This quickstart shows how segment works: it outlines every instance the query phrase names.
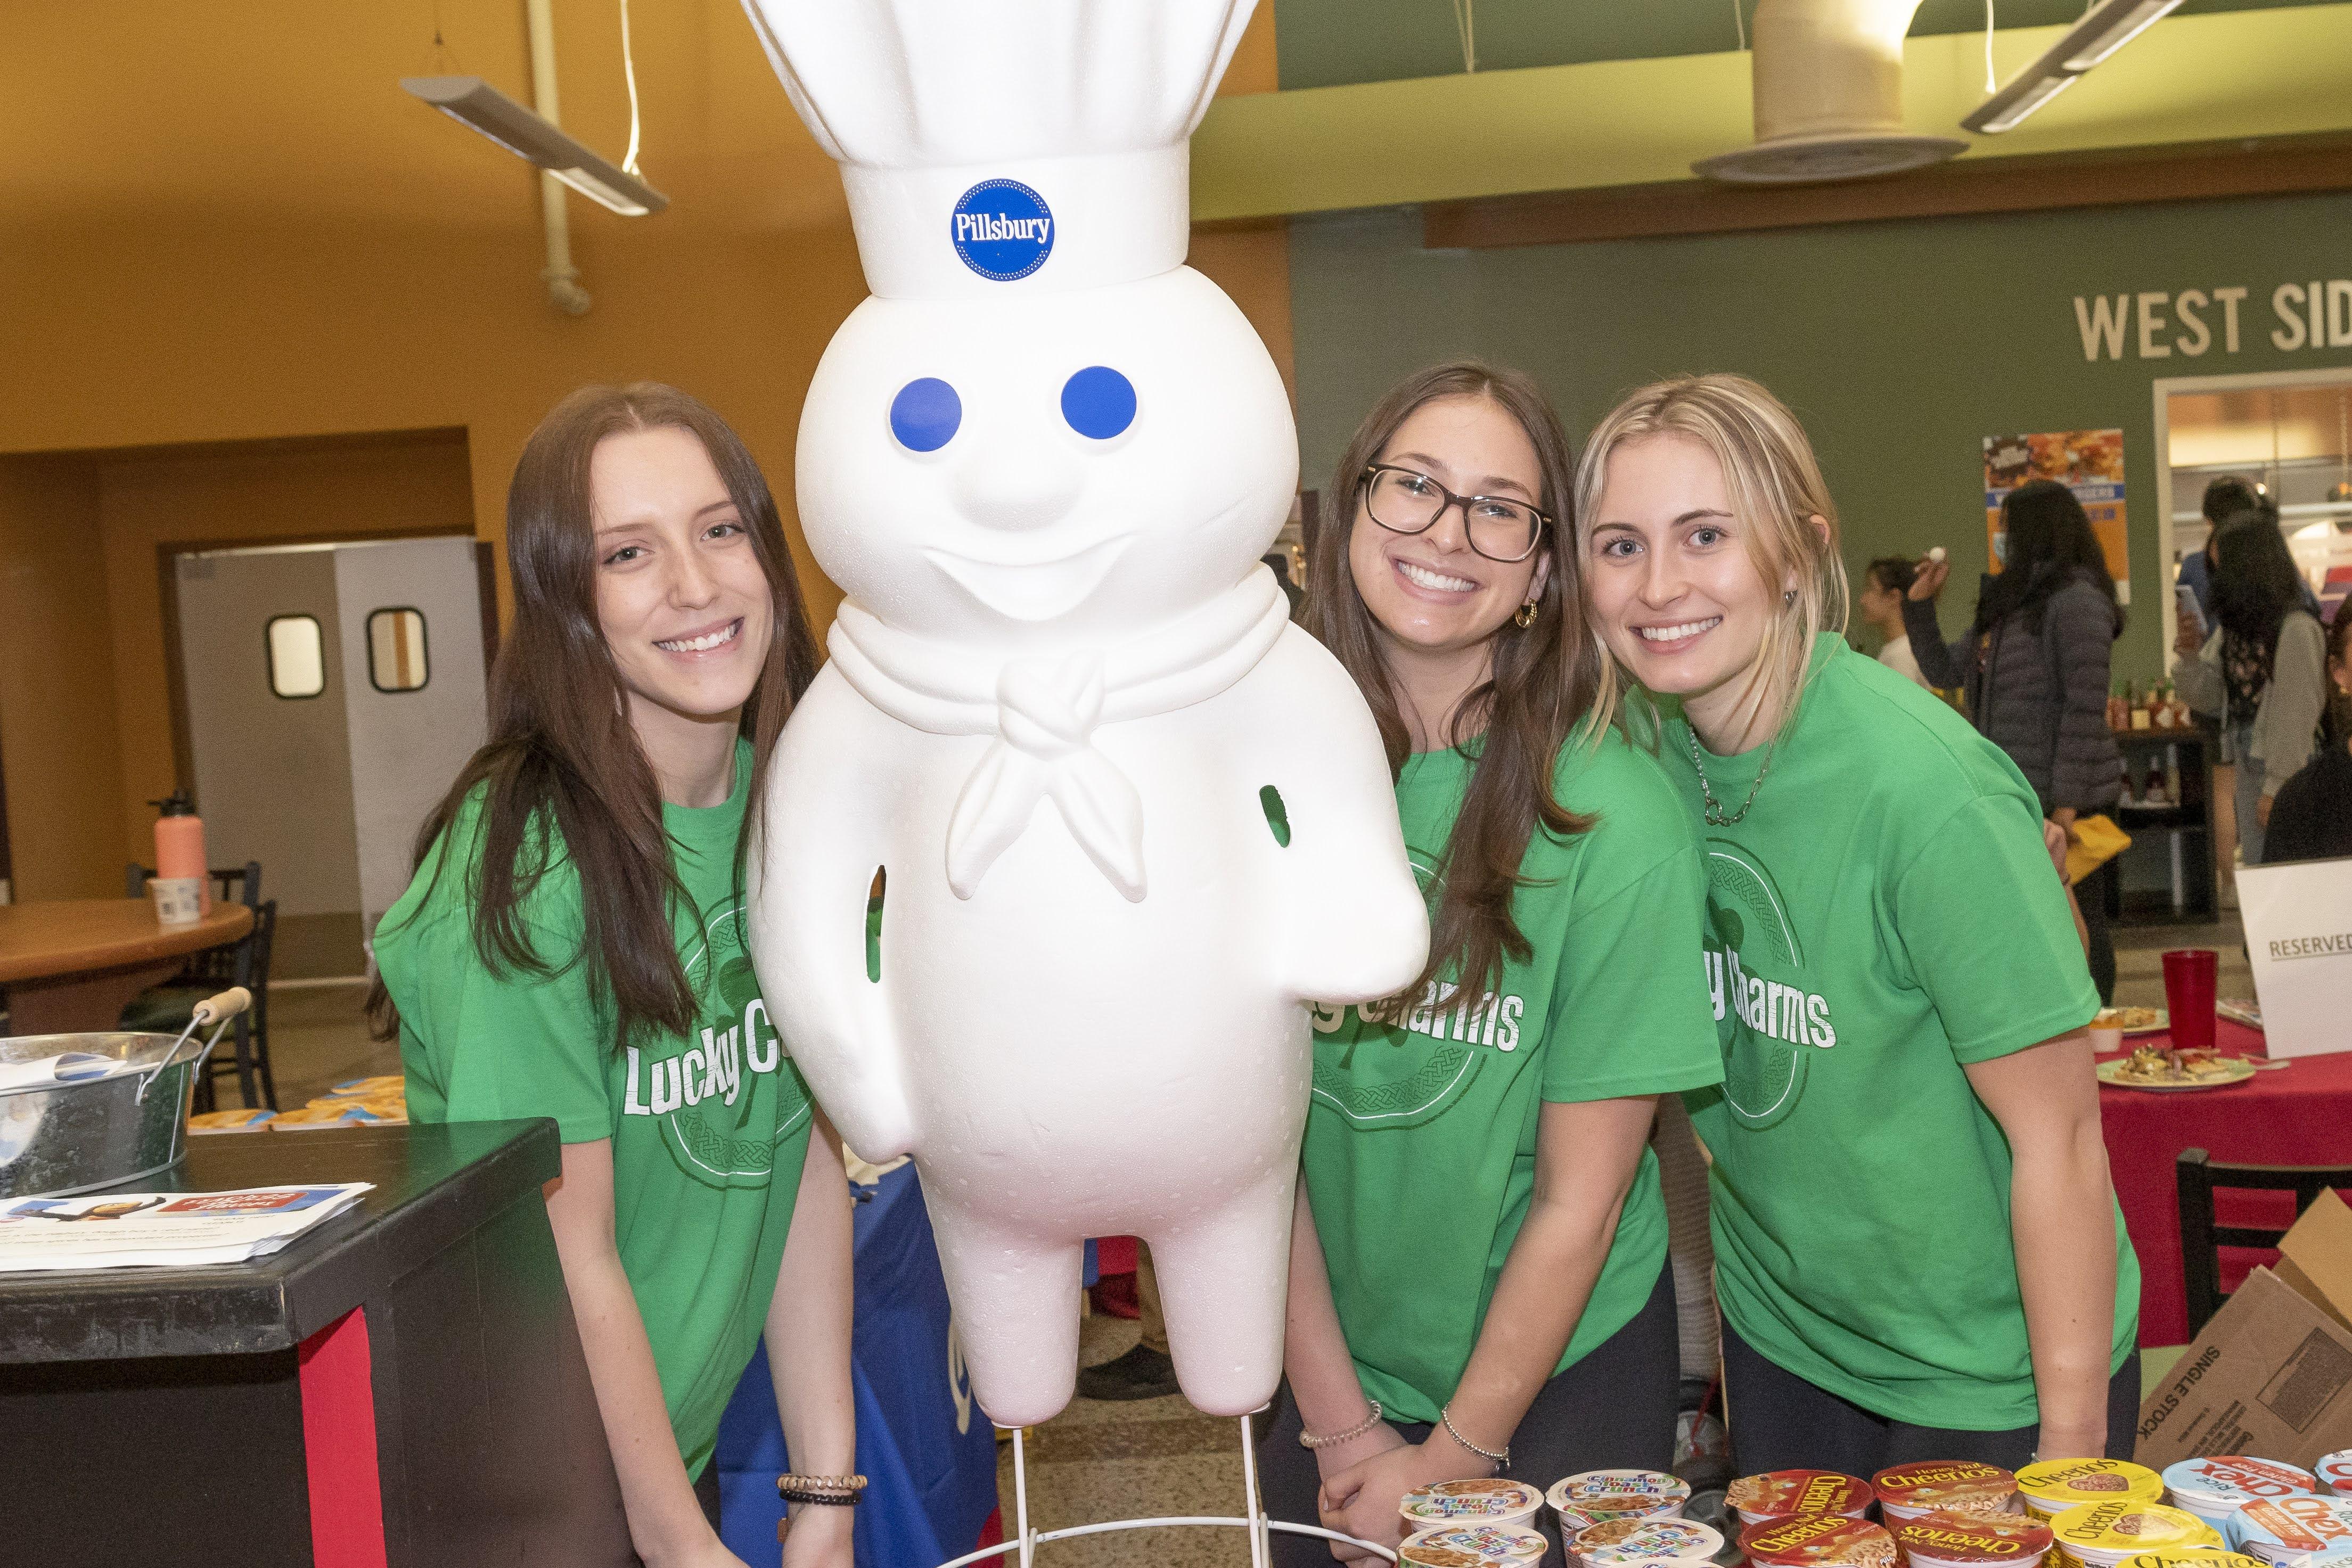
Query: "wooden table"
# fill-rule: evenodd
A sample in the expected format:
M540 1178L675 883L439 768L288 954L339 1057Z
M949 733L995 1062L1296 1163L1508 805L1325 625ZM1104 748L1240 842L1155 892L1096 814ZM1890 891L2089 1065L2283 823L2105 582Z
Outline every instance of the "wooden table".
M253 913L242 904L216 903L210 914L193 925L163 925L148 900L100 899L0 904L0 986L7 987L12 1032L19 1035L114 1030L122 1009L141 991L171 977L188 955L238 941L251 930Z

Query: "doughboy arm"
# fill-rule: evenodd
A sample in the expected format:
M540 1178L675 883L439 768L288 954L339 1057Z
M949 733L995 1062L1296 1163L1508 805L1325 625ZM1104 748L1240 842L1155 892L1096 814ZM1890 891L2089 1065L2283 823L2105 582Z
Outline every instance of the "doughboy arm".
M1426 957L1429 939L1427 911L1406 853L1394 802L1393 786L1377 730L1352 682L1332 657L1303 632L1291 628L1276 653L1301 675L1288 745L1267 778L1281 792L1291 834L1283 859L1290 911L1282 981L1302 998L1344 1005L1393 995L1414 979Z
M910 1131L901 1059L892 1030L884 985L869 978L866 956L867 891L883 859L884 822L890 803L882 781L860 765L856 723L866 712L862 701L830 666L819 674L779 744L768 782L765 829L749 864L751 953L765 997L790 1051L823 1108L852 1149L868 1161L882 1162L908 1152Z

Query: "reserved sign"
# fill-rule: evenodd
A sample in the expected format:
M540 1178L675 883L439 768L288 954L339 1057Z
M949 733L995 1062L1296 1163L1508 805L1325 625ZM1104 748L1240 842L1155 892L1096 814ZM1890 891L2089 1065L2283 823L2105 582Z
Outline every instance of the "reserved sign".
M2352 1050L2352 1020L2347 1020L2346 1000L2352 996L2352 858L2245 868L2237 873L2242 914L2270 1056L2282 1057Z

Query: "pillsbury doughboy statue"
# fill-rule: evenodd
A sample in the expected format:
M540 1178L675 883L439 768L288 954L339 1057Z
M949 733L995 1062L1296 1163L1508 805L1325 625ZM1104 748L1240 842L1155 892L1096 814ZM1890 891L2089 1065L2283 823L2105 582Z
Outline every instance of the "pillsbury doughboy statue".
M1000 1426L1033 1425L1060 1411L1074 1389L1083 1239L1132 1232L1153 1248L1179 1381L1200 1409L1237 1416L1266 1402L1280 1375L1289 1218L1310 1078L1308 998L1342 1004L1391 994L1417 974L1428 936L1374 725L1341 667L1286 618L1286 601L1260 561L1292 503L1297 458L1284 384L1241 312L1184 261L1189 236L1188 141L1247 21L1253 0L746 0L792 100L843 173L870 297L831 340L807 396L797 448L798 510L815 558L848 595L830 634L830 658L789 725L773 768L753 904L754 959L796 1060L851 1146L872 1160L911 1152L923 1181L978 1400ZM877 940L868 944L868 886L885 873Z

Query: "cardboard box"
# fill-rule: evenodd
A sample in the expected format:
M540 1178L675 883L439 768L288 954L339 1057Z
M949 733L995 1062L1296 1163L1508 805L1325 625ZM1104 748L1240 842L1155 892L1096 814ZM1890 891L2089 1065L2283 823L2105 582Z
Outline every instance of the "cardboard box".
M2246 1454L2307 1467L2323 1455L2352 1446L2352 1209L2332 1192L2324 1192L2284 1239L2279 1270L2256 1268L2141 1407L2135 1459L2158 1469L2185 1458L2215 1454Z

